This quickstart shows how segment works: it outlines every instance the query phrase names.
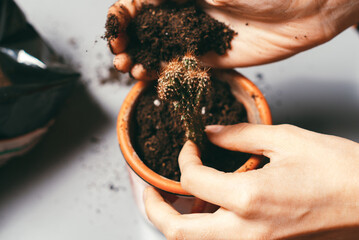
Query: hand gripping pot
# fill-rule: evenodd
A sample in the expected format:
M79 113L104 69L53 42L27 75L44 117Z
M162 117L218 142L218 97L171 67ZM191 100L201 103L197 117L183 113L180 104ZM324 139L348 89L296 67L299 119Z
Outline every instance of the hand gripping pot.
M136 101L150 83L146 82L138 82L131 90L124 101L118 116L117 125L117 131L119 144L124 157L127 163L130 178L135 200L142 214L146 217L143 200L143 192L147 185L151 185L159 190L164 199L168 202L177 210L181 213L190 213L211 212L215 211L218 207L214 205L201 200L191 195L182 188L179 182L168 179L160 175L153 171L144 164L136 153L133 147L131 137L133 111L136 105ZM235 98L239 101L244 104L247 112L249 122L259 124L272 124L272 120L270 110L267 102L260 90L248 79L239 73L233 70L213 70L212 77L228 83ZM264 159L263 156L252 155L245 164L240 167L236 172L243 172L255 169L259 166Z

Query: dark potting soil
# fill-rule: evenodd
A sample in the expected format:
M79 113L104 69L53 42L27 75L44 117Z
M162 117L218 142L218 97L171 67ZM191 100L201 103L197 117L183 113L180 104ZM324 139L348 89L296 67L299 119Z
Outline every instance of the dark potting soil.
M156 92L155 83L143 94L139 97L134 115L136 122L134 123L132 135L134 140L133 144L138 155L149 168L161 175L174 180L179 181L180 177L180 172L178 164L178 155L185 141L185 133L180 118L171 114L173 106L168 103L159 100ZM228 85L219 81L214 81L213 84L214 93L205 99L204 116L205 125L217 124L226 125L235 124L241 122L247 122L247 114L243 105L235 100L229 89ZM225 150L209 143L205 152L202 156L202 160L203 164L225 172L232 172L239 168L249 158L249 154Z
M130 40L127 51L133 60L133 62L140 63L148 70L159 70L161 61L169 61L178 56L183 56L186 52L191 51L195 56L200 56L210 51L214 51L222 56L231 47L230 43L236 33L224 24L212 18L194 5L193 1L183 5L177 5L170 1L157 7L150 5L145 5L136 17L132 20L127 28L127 34ZM118 32L118 28L113 30Z
M108 39L109 40L113 38L115 38L119 35L120 31L120 24L116 16L114 15L110 15L107 20L105 26L106 31L104 36L103 37L104 39Z

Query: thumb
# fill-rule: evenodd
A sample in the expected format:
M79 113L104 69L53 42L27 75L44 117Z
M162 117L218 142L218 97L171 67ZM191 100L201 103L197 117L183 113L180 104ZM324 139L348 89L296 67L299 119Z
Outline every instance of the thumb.
M184 145L179 156L179 165L181 172L181 186L187 191L200 199L204 200L223 207L230 210L238 210L238 205L242 199L245 201L246 194L250 191L256 189L252 186L262 186L265 181L262 177L262 174L258 174L258 171L251 171L238 174L239 173L225 173L203 165L200 158L200 152L196 144L188 140Z
M280 140L273 137L275 130L275 126L244 123L239 124L226 126L220 125L214 125L206 126L205 130L210 141L214 144L220 147L234 151L238 151L260 155L268 156L268 152L272 152L275 148L275 146Z
M238 0L204 0L207 4L217 7L226 7L231 6L233 7L238 5Z

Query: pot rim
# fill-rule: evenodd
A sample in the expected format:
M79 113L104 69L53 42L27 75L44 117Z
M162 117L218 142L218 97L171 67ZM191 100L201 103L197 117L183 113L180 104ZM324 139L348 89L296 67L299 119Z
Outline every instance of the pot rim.
M164 177L158 174L145 165L141 160L134 149L131 142L129 129L130 128L128 119L131 117L133 107L138 97L149 84L149 82L140 81L135 84L126 97L121 107L117 121L117 131L118 141L123 155L129 167L142 179L150 185L167 192L179 195L188 196L194 196L182 188L180 182L175 181ZM261 92L255 84L241 74L234 70L213 70L217 76L222 74L230 74L230 77L235 81L253 97L256 106L259 112L260 118L263 124L272 125L272 119L269 105ZM234 172L244 172L250 170L256 169L265 157L263 156L252 155L245 164L240 167L240 168Z

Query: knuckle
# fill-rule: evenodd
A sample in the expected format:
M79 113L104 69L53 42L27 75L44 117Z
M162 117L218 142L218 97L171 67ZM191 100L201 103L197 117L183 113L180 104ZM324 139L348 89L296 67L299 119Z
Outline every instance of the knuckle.
M251 125L252 125L252 124L245 122L237 124L237 127L238 125L240 130L244 130L245 129Z
M151 211L150 212L147 204L146 202L145 204L145 210L146 216L151 223L155 222L153 220L153 215Z
M246 218L251 218L256 212L256 206L259 199L259 195L256 189L252 187L247 187L246 190L241 192L238 198L238 213L241 217Z
M184 237L183 230L178 226L171 224L171 225L167 227L164 233L165 236L167 240L182 240L186 239Z
M294 126L289 124L280 124L282 125L278 125L277 128L281 133L290 134L288 133L292 133L298 128Z
M108 14L112 14L116 12L117 11L117 7L116 4L112 4L109 8L108 10Z
M181 186L186 190L190 188L190 187L193 183L193 176L195 176L193 172L193 168L192 166L188 166L187 168L186 166L181 174L181 180L180 178Z
M236 131L237 135L238 134L242 132L247 130L246 129L250 127L251 124L247 123L240 123L238 124L237 124L233 126L235 131Z
M249 233L247 237L246 235L246 239L254 239L261 240L272 239L271 236L270 232L268 230L262 229L257 228L257 229L252 232Z
M273 232L273 228L271 228L268 226L261 226L263 227L259 228L258 232L256 234L256 239L263 240L269 239L273 239L272 232Z
M291 142L297 135L297 130L298 128L292 125L286 124L281 124L283 125L279 125L275 126L274 137L279 140L280 144L282 142Z

